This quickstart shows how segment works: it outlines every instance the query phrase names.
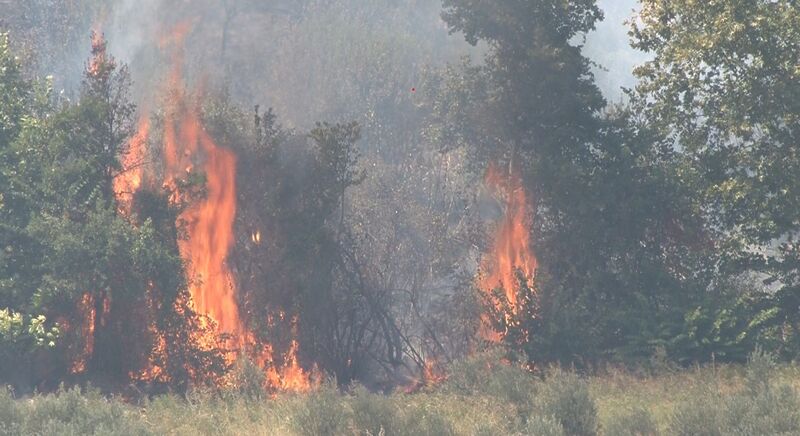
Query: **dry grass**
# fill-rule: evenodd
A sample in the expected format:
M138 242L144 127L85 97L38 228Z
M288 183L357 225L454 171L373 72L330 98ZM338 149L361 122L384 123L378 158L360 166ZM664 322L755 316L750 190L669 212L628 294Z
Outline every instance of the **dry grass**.
M378 395L356 386L344 392L329 384L310 394L261 399L239 392L195 392L186 398L164 395L137 406L76 389L22 399L13 399L9 393L0 393L0 434L32 434L53 435L104 434L228 435L239 434L290 435L483 435L508 434L512 435L675 434L800 434L800 366L777 366L764 362L743 366L724 366L665 372L655 376L608 369L604 375L583 379L567 372L555 371L543 380L536 379L520 369L497 363L495 355L484 355L456 365L449 380L437 388L413 394Z

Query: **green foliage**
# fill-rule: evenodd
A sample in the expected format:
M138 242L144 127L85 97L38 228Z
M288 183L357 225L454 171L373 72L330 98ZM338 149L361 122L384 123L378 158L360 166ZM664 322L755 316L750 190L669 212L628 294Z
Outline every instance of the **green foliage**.
M24 391L43 383L55 386L80 359L92 376L106 375L123 382L149 364L158 340L166 339L165 350L168 362L161 362L175 386L186 386L189 367L197 374L205 373L198 366L211 366L220 357L206 356L189 336L193 312L177 303L186 286L176 240L175 215L165 196L145 195L135 201L143 213L132 216L122 215L112 185L122 169L119 159L126 153L135 109L128 96L130 82L126 67L119 65L106 51L105 40L95 38L78 100L56 105L44 89L21 80L4 36L0 45L0 62L5 64L0 82L9 90L3 97L22 99L14 106L9 99L7 119L21 118L9 123L0 146L0 177L3 202L0 217L0 305L35 321L33 329L44 329L38 314L65 322L58 345L37 351L36 339L15 341L19 360L36 353L33 363L11 365L18 370L0 372L0 380L12 382Z
M604 434L624 436L655 436L659 434L657 425L649 411L643 408L639 407L615 416L603 428Z
M8 391L3 390L0 395L0 432L11 435L20 434L59 435L147 435L152 434L135 410L119 400L111 400L104 398L94 390L83 392L77 388L66 390L62 388L58 392L43 396L38 396L33 400L14 400Z
M390 396L370 392L362 386L355 386L352 391L351 405L353 412L353 424L365 435L391 434L393 430L398 431L400 430L399 416L400 412L396 407Z
M567 435L582 436L592 436L598 433L599 424L597 418L597 407L590 395L586 381L579 378L576 374L556 369L549 373L541 388L537 393L536 402L537 407L543 415L554 417L561 425Z
M751 355L746 371L745 387L742 391L720 399L718 390L713 385L701 387L699 395L679 406L672 417L670 429L674 434L687 435L693 434L712 435L735 434L792 434L800 431L800 394L795 387L789 384L775 382L772 378L776 368L774 356L758 350Z
M292 416L292 425L300 435L334 435L344 433L348 422L350 418L350 414L339 394L335 382L328 382L316 391L308 395L296 405L296 409Z
M57 326L48 325L45 315L31 316L5 309L1 309L0 314L0 372L3 381L8 381L24 387L30 376L29 372L39 352L53 349L56 345L61 333Z
M230 387L226 389L225 394L243 397L249 400L256 400L263 399L266 395L265 387L266 383L266 377L263 369L250 360L245 357L239 357L228 375L226 380Z
M32 91L31 84L23 77L22 68L10 49L10 39L7 33L1 33L0 39L0 150L4 150L21 129L24 117L27 113L30 95Z
M528 435L547 436L563 436L567 434L559 421L553 417L539 416L533 416L528 420L524 429L523 433Z
M453 364L448 378L443 385L442 389L446 392L452 392L467 395L481 394L500 399L505 402L518 405L522 407L531 407L537 387L529 372L520 366L501 363L502 357L499 350L486 353L481 353ZM487 378L487 373L492 375Z
M482 435L501 434L557 436L573 434L596 434L602 420L601 434L650 436L664 434L718 435L745 434L796 434L800 429L798 393L791 385L796 378L798 367L775 366L774 357L761 353L752 356L747 367L725 366L672 373L644 379L630 374L582 378L566 372L553 372L541 379L510 370L495 357L476 359L473 371L483 368L483 380L474 380L470 389L446 385L413 394L376 394L357 386L345 394L331 382L316 392L260 398L232 392L219 395L209 391L195 391L187 396L161 395L135 406L116 398L104 398L94 390L64 389L52 394L15 399L9 390L0 391L0 434L154 434L199 435L224 434L310 435L422 435L457 434ZM509 401L507 397L495 396L489 386L511 385L508 379L533 384L528 394L535 402L534 406ZM593 393L587 397L597 406L587 408L586 387ZM484 365L490 361L497 365L489 368Z
M635 70L640 82L632 96L635 109L641 113L646 123L659 134L658 146L678 151L675 169L687 186L693 186L697 212L704 218L707 237L719 255L717 270L725 278L738 277L742 271L756 271L764 285L752 290L756 306L732 309L736 321L726 320L726 313L699 317L716 319L721 327L744 324L733 327L751 338L761 328L785 331L782 335L771 335L780 341L763 344L793 357L798 351L795 336L797 322L797 276L800 266L796 241L800 203L797 175L800 163L794 150L796 133L800 127L799 85L795 46L800 42L800 9L794 1L753 1L669 2L645 1L632 27L633 46L651 53L653 59Z
M703 236L703 224L691 199L696 189L676 172L674 151L654 146L659 136L628 107L610 108L604 115L599 112L605 105L590 72L590 61L581 53L580 38L603 16L593 1L474 2L446 1L444 17L453 31L463 31L469 42L486 41L491 47L484 66L464 65L460 71L450 69L435 83L432 136L451 146L466 147L474 169L482 172L490 161L517 170L522 177L531 207L533 246L539 264L533 288L523 283L514 291L525 306L515 311L509 306L492 315L497 330L506 332L505 343L526 354L530 361L588 364L600 360L638 361L650 356L654 346L676 335L673 329L710 281L716 255L698 242Z
M37 347L54 347L59 334L58 328L54 326L48 329L46 326L46 317L42 315L31 317L27 319L20 313L13 312L8 309L0 310L0 341L4 342L3 349L6 350L14 345L23 343L26 345L21 345L22 349Z

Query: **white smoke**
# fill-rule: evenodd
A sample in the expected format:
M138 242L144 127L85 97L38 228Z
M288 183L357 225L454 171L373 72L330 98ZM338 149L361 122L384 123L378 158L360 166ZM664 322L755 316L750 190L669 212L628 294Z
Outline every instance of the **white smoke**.
M599 0L598 5L605 13L605 21L598 23L596 30L588 35L584 50L586 55L602 67L594 69L597 84L611 104L618 102L623 98L622 88L633 88L636 84L636 80L632 73L634 68L650 59L650 55L634 49L630 46L628 32L630 27L624 22L630 19L639 6L638 0Z

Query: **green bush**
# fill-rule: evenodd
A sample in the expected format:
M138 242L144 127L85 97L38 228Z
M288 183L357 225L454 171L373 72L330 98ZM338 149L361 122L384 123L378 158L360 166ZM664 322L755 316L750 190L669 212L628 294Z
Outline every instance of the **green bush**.
M453 364L449 372L449 377L442 387L443 392L471 395L478 394L486 395L501 401L506 401L525 408L530 407L536 388L535 380L528 371L518 366L502 363L503 352L499 350L483 353Z
M21 428L24 418L19 406L8 389L0 389L0 434L4 435L17 434L21 433Z
M456 434L452 424L443 414L430 404L424 402L420 403L414 403L404 409L397 427L394 432L388 430L385 434L399 434L407 436L447 436Z
M230 385L225 393L227 396L242 397L251 400L263 400L266 396L266 377L263 369L246 357L242 357L237 360L228 376Z
M757 350L751 355L746 369L744 389L731 395L724 395L710 383L693 394L691 399L678 407L670 422L670 429L673 433L681 435L741 435L764 434L800 434L800 398L796 389L786 384L775 384L772 377L776 369L774 356Z
M643 408L636 408L631 411L614 416L604 427L604 433L609 435L620 436L651 436L658 435L658 430L657 425L649 411Z
M588 384L574 373L562 371L556 368L549 373L537 394L536 401L537 408L544 416L553 416L563 427L566 434L577 436L589 436L596 435L599 427L596 406L589 393Z
M528 435L543 436L564 436L565 434L564 428L558 420L553 417L531 416L527 423L524 430L524 434Z
M298 397L299 401L293 403L292 414L290 418L292 427L296 430L299 435L317 436L338 435L347 433L347 424L352 421L352 414L334 382L329 381L315 391Z
M83 393L78 387L67 390L63 389L54 394L39 396L31 400L18 403L23 419L16 428L20 430L19 434L54 435L151 435L138 411L118 400L108 400L92 389Z
M361 386L358 386L353 389L352 395L350 400L353 413L354 424L359 434L365 435L396 434L396 429L398 429L398 417L397 402L394 398L383 395L371 393Z

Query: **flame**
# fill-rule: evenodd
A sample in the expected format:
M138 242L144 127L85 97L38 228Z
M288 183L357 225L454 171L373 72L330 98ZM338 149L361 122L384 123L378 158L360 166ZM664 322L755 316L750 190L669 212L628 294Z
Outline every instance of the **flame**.
M233 226L236 213L236 157L231 151L218 146L207 133L198 115L199 109L193 108L186 109L187 105L177 93L178 101L173 102L174 107L165 119L164 146L166 185L174 186L192 170L194 161L202 161L201 168L206 178L205 189L205 198L184 210L179 218L186 226L186 238L179 241L180 254L187 262L187 273L191 280L190 292L195 310L199 313L211 317L218 325L220 331L232 335L239 346L243 345L242 324L239 314L234 277L226 264L227 256L234 243L234 231Z
M429 388L439 385L448 379L448 375L444 367L436 357L428 356L421 366L421 370L419 376L412 379L401 388L403 393L410 394L415 393L425 388Z
M493 164L488 167L484 183L496 190L505 200L505 214L497 227L491 251L484 257L481 267L482 273L479 279L479 287L494 299L493 290L501 288L512 311L516 313L519 304L517 294L519 283L517 275L519 271L530 286L532 286L538 261L532 248L530 233L532 221L528 196L518 174L513 170L504 170ZM486 339L496 342L503 337L496 332L483 332ZM502 302L494 300L495 305L500 309Z
M113 189L122 214L126 216L130 214L134 195L140 188L142 184L144 171L143 166L145 159L147 142L150 129L150 122L149 117L143 115L139 121L136 133L133 136L128 143L127 151L121 159L122 170L113 181Z
M297 357L299 345L295 339L283 356L282 365L275 364L273 346L269 344L260 345L254 333L245 327L239 312L236 280L226 263L228 255L235 243L234 226L237 205L236 186L237 159L233 152L218 145L209 134L200 116L200 105L183 92L181 65L182 59L179 48L175 64L171 72L168 108L164 121L163 143L164 171L163 185L173 191L172 201L179 203L187 201L191 204L177 219L185 225L186 235L179 242L179 250L187 265L187 274L190 284L191 305L196 312L211 319L219 333L226 333L230 338L230 344L235 351L230 357L232 363L238 353L247 353L264 367L270 387L281 390L304 391L312 387L311 374L303 369ZM193 201L178 189L181 182L192 176L195 168L201 168L205 179L205 194L200 201ZM161 41L163 45L180 45L191 29L188 24L182 24ZM251 236L255 243L261 243L261 232L257 231ZM296 317L292 322L295 336Z
M308 392L314 385L311 380L309 372L305 371L299 363L297 355L299 344L296 340L292 340L290 347L283 357L284 365L280 366L273 364L268 367L266 374L268 386L284 391L301 392ZM270 345L267 345L264 350L262 358L272 360L272 349Z
M78 353L77 357L72 363L70 370L71 374L78 374L85 371L88 362L91 357L94 350L95 324L96 313L94 296L88 292L83 294L78 304L78 312L81 316L80 324L78 327L84 340L82 348Z
M196 331L189 332L191 339L205 349L212 350L220 346L220 333L227 337L227 357L229 365L242 353L246 353L264 368L268 388L284 391L307 391L317 384L311 379L317 375L316 367L307 372L301 365L298 358L299 342L292 340L287 351L276 360L272 344L261 344L254 333L246 327L240 315L235 277L227 264L227 258L235 243L234 224L237 206L236 185L237 156L229 149L219 146L207 131L202 119L200 100L187 91L183 81L181 44L192 28L189 22L180 24L160 40L160 48L172 47L174 63L164 93L167 97L161 142L163 160L162 187L170 191L170 202L185 207L177 219L177 225L185 231L178 243L179 251L186 264L186 274L189 285L189 306L202 317ZM112 182L121 215L130 216L134 195L142 186L147 143L150 133L150 117L144 110L136 132L128 144L127 151L121 158L122 170ZM155 341L147 367L128 374L133 380L159 380L167 376L164 366L167 345L165 336L152 322L148 328ZM84 316L83 334L86 338L85 347L73 369L74 373L83 371L92 352L96 314L93 296L86 293L79 308ZM104 75L104 64L111 61L106 56L104 39L97 31L93 36L93 56L88 69L90 75ZM195 175L203 177L203 196L199 199L192 197L192 188L200 178ZM149 308L155 307L153 284L149 282L147 296ZM297 316L290 319L293 337L297 336ZM261 244L261 232L257 229L251 236L255 244ZM286 313L279 312L279 320L286 320ZM154 174L147 173L147 180L154 180ZM102 302L107 311L111 300ZM266 324L273 325L271 316Z
M111 69L110 67L115 66L115 60L107 55L107 43L102 32L98 30L93 30L91 34L91 57L87 66L87 75L92 78L107 79L107 75Z

